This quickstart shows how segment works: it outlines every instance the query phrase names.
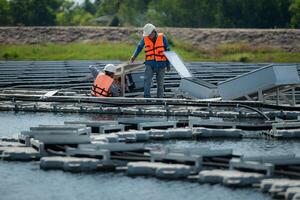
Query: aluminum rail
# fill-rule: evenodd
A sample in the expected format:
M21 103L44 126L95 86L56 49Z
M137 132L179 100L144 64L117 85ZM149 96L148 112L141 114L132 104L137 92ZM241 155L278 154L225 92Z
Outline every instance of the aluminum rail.
M96 103L116 105L127 106L137 105L175 105L198 106L236 106L237 104L246 105L256 108L267 108L277 110L281 110L300 111L300 106L287 106L267 104L260 101L256 101L226 100L226 101L206 99L193 100L187 99L163 98L144 98L122 97L102 97L80 96L52 96L44 99L40 97L44 95L38 95L14 94L10 94L0 93L0 100L19 100L24 101L47 102L69 102Z
M90 103L97 103L105 105L116 106L130 106L141 105L150 106L154 105L177 106L204 107L237 107L248 109L258 113L260 115L267 120L271 120L265 114L256 108L267 108L271 109L278 110L300 111L300 107L284 106L280 106L267 104L257 101L222 101L200 100L174 99L154 98L142 98L108 97L104 97L72 96L53 96L41 99L42 95L35 95L13 94L0 94L0 100L10 100L14 101L19 100L23 101L46 102L67 102Z
M96 103L116 105L128 106L140 104L138 105L181 105L179 104L190 106L195 106L193 105L200 106L212 106L234 104L232 105L241 104L252 106L255 107L259 107L263 105L263 103L258 101L228 101L202 100L176 99L174 98L144 98L122 97L102 97L80 96L54 96L43 98L43 95L39 95L33 94L34 95L18 94L10 94L0 93L0 100L14 100L42 102L73 102L92 103Z

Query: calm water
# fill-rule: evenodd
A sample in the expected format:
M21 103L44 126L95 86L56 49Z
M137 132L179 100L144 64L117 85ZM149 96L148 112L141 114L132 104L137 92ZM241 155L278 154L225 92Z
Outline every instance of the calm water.
M82 173L76 174L66 173L59 171L47 171L39 170L38 163L5 162L1 160L0 165L0 199L7 200L44 199L48 200L53 199L78 199L82 200L99 199L105 200L116 199L126 200L145 199L157 199L192 200L196 199L201 200L211 199L234 200L267 200L271 199L270 196L262 193L253 189L232 190L218 185L200 185L197 183L193 183L178 181L164 181L153 178L145 178L141 177L135 178L128 177L120 173L100 173L86 174ZM246 139L244 140L215 140L193 141L172 141L151 143L148 145L164 145L177 148L192 147L232 148L235 153L240 153L248 155L265 155L291 153L300 154L300 141L275 141ZM32 126L36 126L40 124L63 124L63 121L72 120L96 120L113 119L116 117L112 117L93 115L89 115L40 113L22 113L0 112L0 125L1 129L0 136L9 136L16 135L23 130L27 130Z
M66 173L59 171L45 171L39 170L38 165L33 163L14 163L0 162L1 180L0 191L2 200L16 200L49 199L53 199L92 200L90 199L113 200L138 200L142 199L151 200L155 199L160 200L172 199L177 200L183 199L188 200L205 200L209 199L236 200L250 200L254 199L259 200L264 200L271 199L269 196L257 191L245 189L245 190L233 190L217 185L212 186L208 185L200 185L197 183L193 183L177 181L163 181L152 178L132 178L119 174L110 173L82 174L76 174Z
M111 120L115 119L115 116L107 116L91 115L67 114L63 114L57 113L59 114L47 113L27 113L21 112L17 113L11 112L0 112L0 125L1 129L0 132L0 136L14 136L19 135L20 131L27 130L31 127L37 126L41 124L48 125L60 125L64 124L64 121L69 121L88 120L92 121L103 120Z

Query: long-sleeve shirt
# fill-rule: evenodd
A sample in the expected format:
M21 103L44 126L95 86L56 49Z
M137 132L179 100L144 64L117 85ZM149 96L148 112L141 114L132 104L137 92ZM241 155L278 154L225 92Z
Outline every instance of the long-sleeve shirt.
M165 67L169 65L169 61L162 61L150 60L146 60L145 63L145 65L149 65L159 67ZM145 44L144 39L143 37L139 42L133 55L135 57L137 57L139 54L143 49ZM170 51L169 44L168 46L168 41L166 36L163 36L163 41L166 51ZM157 35L156 34L154 41L156 41L157 37Z

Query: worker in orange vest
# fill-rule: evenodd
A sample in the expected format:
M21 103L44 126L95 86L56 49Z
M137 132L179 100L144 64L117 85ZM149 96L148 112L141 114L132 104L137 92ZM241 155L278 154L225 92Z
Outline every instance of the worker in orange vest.
M136 49L133 55L130 59L131 64L133 62L145 46L145 64L144 87L144 98L151 98L150 91L153 76L154 72L156 74L157 92L157 98L163 98L164 94L164 80L165 70L170 71L170 65L167 59L162 52L169 51L168 41L166 37L163 33L157 33L156 28L154 25L148 23L144 26L143 31L143 37L138 44Z
M112 64L108 64L103 68L104 73L99 71L95 66L90 66L89 68L91 71L95 79L93 84L91 94L92 96L101 97L111 97L120 96L120 86L116 83L114 79L114 75L116 71L116 67Z

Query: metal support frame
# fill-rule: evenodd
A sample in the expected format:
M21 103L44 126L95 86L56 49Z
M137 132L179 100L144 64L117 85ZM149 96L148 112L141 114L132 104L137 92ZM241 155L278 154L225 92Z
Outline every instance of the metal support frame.
M251 170L263 170L265 171L267 176L272 176L274 173L275 167L273 164L269 163L262 163L254 161L243 161L240 159L234 158L230 160L229 167L230 170L238 169Z
M281 100L283 100L288 104L292 106L295 106L296 104L295 89L298 87L300 87L300 85L288 85L290 86L279 87L281 86L276 87L273 89L268 91L264 91L260 89L259 88L257 92L257 96L255 95L250 95L252 96L247 95L243 96L248 100L253 100L253 97L255 100L255 97L260 101L264 103L266 103L268 97L275 96L276 105L280 105L281 103L280 99ZM289 92L287 91L291 91L292 95L292 97L290 100L285 93L285 92Z
M296 105L295 92L295 87L292 87L292 106L295 106Z
M125 95L126 83L125 77L126 79L126 74L128 74L134 71L140 70L140 69L144 67L145 66L141 63L133 64L125 63L121 63L123 64L118 65L116 70L115 77L120 77L121 85L121 96L124 97Z
M265 101L262 89L260 88L258 91L258 100L264 102L265 102Z
M121 67L121 96L123 97L125 93L125 78L124 67Z
M234 128L232 129L236 128L236 122L230 122L226 121L224 122L223 120L219 121L215 120L206 120L194 118L190 117L189 120L189 125L188 123L189 128L192 128L198 126L198 127L209 126L221 127Z
M115 124L113 125L104 125L99 127L99 132L100 134L104 134L112 132L124 131L125 130L125 126L122 124Z
M300 128L300 122L298 121L294 121L296 122L286 122L272 123L272 136L277 137L281 137L282 135L277 132L277 129L283 128L298 129Z
M150 156L151 162L163 162L166 160L180 163L189 162L193 162L194 164L193 168L194 172L198 172L202 169L203 165L203 157L200 155L188 155L181 153L174 153L156 152L151 152Z
M279 96L280 91L279 88L276 88L276 105L279 105L280 101Z
M165 121L161 122L147 122L139 123L138 126L138 130L144 130L144 128L161 128L165 127L176 128L177 126L177 121Z

